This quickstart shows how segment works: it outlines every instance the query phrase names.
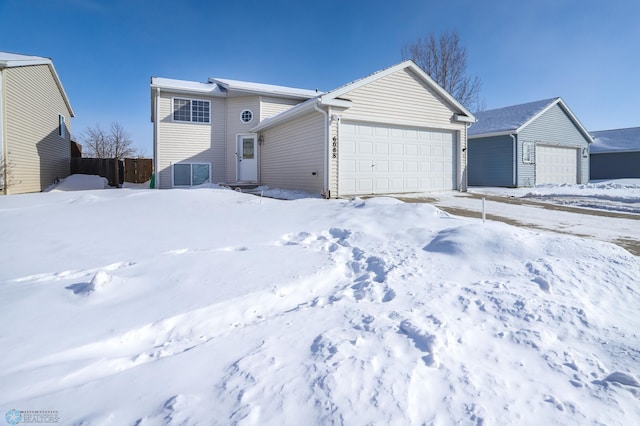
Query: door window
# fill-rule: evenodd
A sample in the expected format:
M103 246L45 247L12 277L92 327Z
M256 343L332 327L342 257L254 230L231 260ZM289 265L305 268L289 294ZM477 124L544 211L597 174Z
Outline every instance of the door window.
M254 139L252 138L246 138L242 140L242 155L243 159L254 159Z

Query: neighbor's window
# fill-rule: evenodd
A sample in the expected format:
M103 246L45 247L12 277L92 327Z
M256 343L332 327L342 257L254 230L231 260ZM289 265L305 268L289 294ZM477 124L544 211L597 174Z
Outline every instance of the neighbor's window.
M533 163L534 161L534 146L533 142L523 142L523 150L522 157L523 163Z
M189 99L173 98L173 120L177 121L206 123L210 122L210 101Z
M173 186L192 186L199 185L210 182L210 165L201 163L180 163L173 165Z
M241 121L244 123L249 123L251 122L253 118L253 114L251 110L246 109L241 112Z
M59 115L59 136L60 136L65 139L66 135L65 116L63 115Z

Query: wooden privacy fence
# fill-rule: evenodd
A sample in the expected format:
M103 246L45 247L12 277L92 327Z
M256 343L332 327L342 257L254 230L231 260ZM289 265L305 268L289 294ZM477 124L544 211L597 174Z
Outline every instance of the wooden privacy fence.
M126 159L122 160L94 158L71 158L71 174L79 174L98 175L106 178L111 186L119 187L123 182L138 183L143 183L151 180L152 170L152 159Z
M125 176L124 178L125 182L136 183L144 183L150 180L153 170L152 161L151 159L133 158L125 158L124 163Z

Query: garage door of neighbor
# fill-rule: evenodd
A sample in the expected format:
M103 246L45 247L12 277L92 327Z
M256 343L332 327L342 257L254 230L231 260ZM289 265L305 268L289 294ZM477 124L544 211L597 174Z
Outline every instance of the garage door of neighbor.
M450 131L379 125L346 122L341 124L339 148L339 194L344 195L375 194L447 190L456 189L455 142L454 133Z
M536 184L573 184L577 183L578 163L578 150L575 148L569 148L549 146L536 146L535 159Z

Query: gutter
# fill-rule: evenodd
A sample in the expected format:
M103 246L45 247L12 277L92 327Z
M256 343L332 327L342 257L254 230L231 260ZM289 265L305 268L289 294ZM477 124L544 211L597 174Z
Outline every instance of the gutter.
M154 172L155 176L154 181L154 189L159 189L160 178L159 175L159 158L158 151L159 153L158 145L159 133L158 114L160 94L160 88L156 87L155 109L154 114Z
M513 167L512 178L513 186L517 188L517 157L518 159L517 152L517 142L516 135L515 133L511 133L510 132L509 137L510 135L513 141Z

